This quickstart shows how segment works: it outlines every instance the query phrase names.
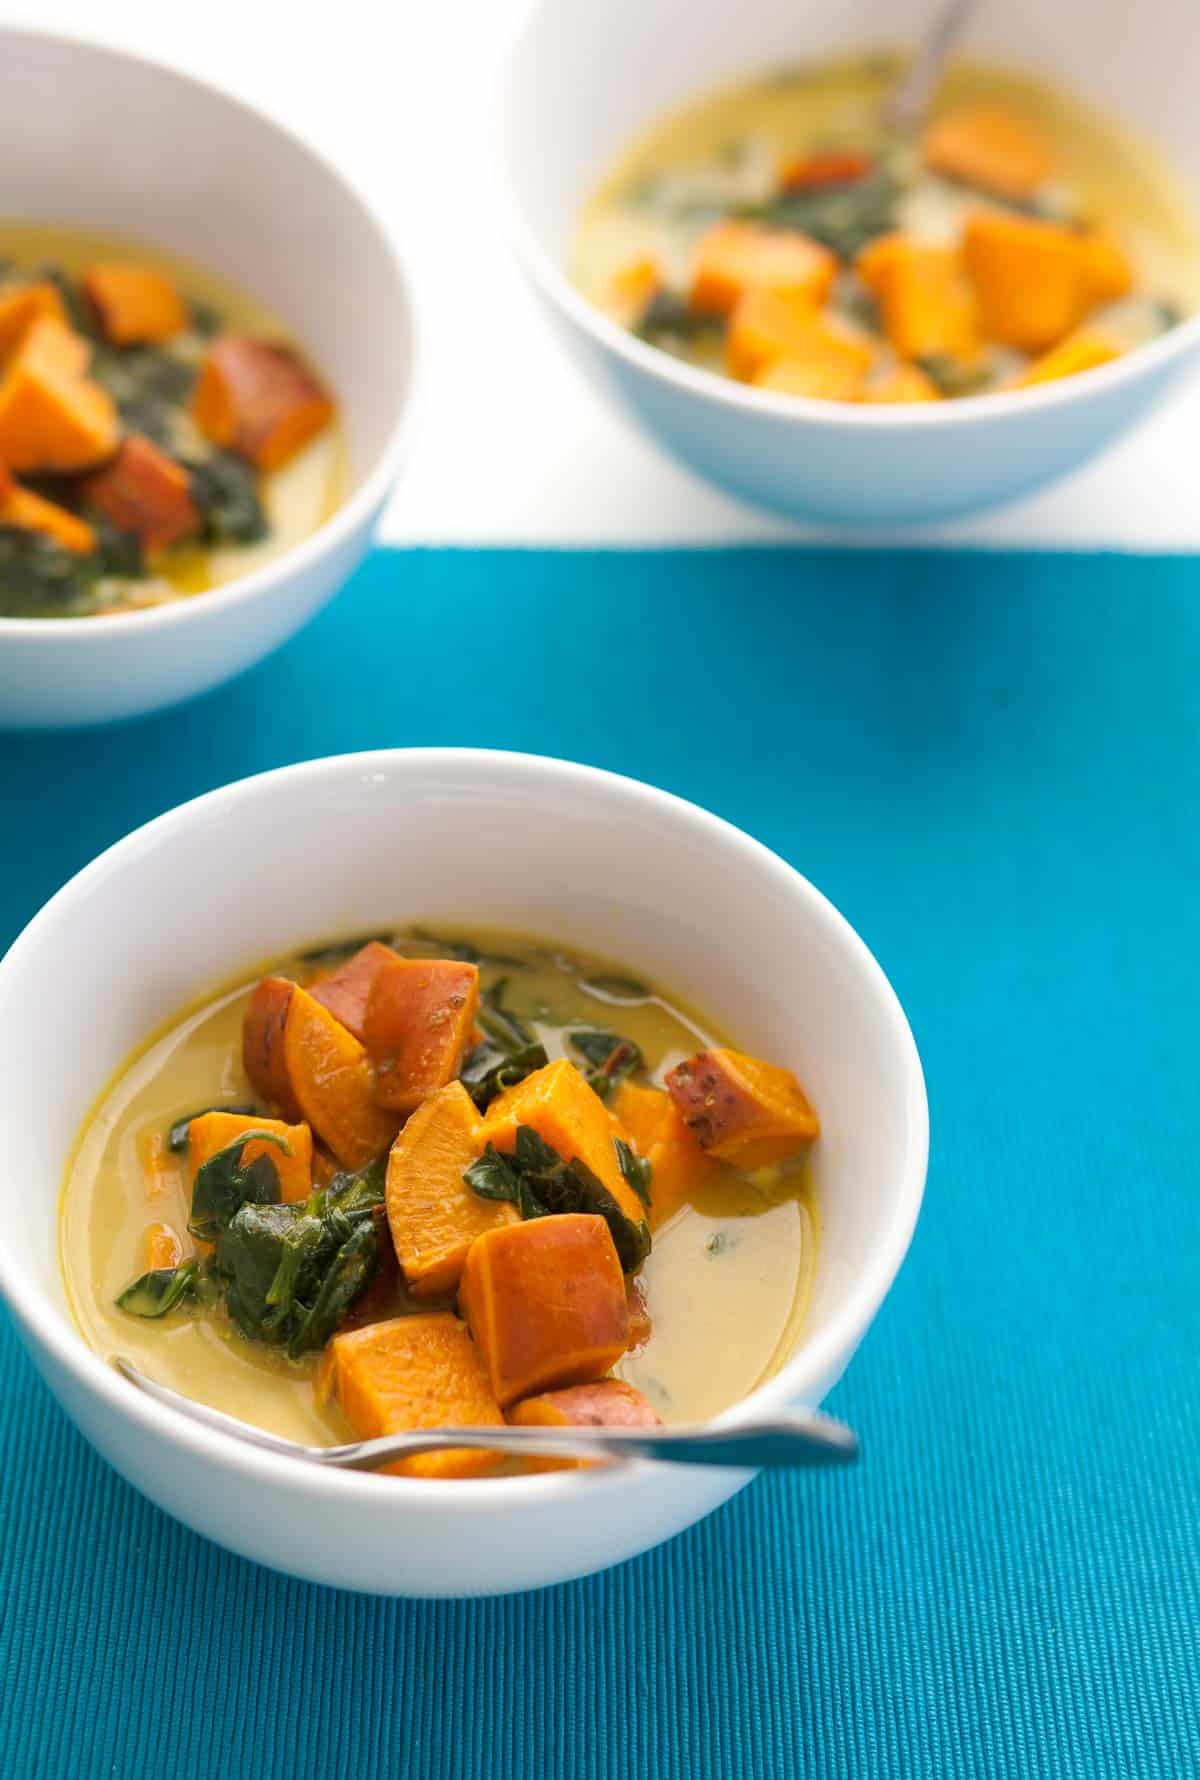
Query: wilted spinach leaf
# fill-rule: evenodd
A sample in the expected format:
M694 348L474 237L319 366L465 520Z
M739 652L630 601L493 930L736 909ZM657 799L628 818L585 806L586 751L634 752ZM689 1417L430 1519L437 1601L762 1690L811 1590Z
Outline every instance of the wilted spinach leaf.
M956 358L949 354L931 354L920 358L916 362L934 384L941 394L949 398L963 397L979 393L987 387L990 371L986 358L970 363Z
M267 535L268 523L259 495L258 479L252 466L230 452L214 451L210 456L183 459L191 479L191 493L203 517L205 540L217 544L246 544L259 541Z
M269 1155L262 1154L243 1167L242 1160L245 1145L256 1140L270 1144L290 1155L290 1146L278 1134L265 1130L252 1130L243 1134L212 1157L198 1170L194 1184L188 1230L200 1240L211 1243L216 1241L221 1230L231 1224L238 1211L246 1204L263 1205L278 1203L280 1195L278 1171Z
M509 979L503 976L482 993L476 1018L479 1025L498 1045L511 1051L523 1050L537 1042L536 1033L518 1016L504 1006L504 995Z
M628 1184L648 1209L650 1203L652 1165L648 1159L640 1157L624 1139L614 1136L613 1143L621 1173Z
M651 1238L647 1222L631 1220L596 1175L578 1157L567 1162L530 1126L518 1125L512 1156L501 1155L490 1143L482 1156L464 1173L464 1181L483 1198L512 1202L524 1218L580 1212L603 1216L608 1226L624 1271L633 1273L650 1252Z
M796 230L821 243L844 260L852 260L867 242L895 227L895 207L900 194L900 184L886 166L879 163L869 175L841 185L781 192L761 204L743 207L738 213L767 223L774 227Z
M536 1042L516 1050L509 1049L490 1039L486 1039L467 1054L460 1071L460 1080L481 1112L504 1090L517 1084L534 1071L546 1066L549 1060L544 1045Z
M636 1042L601 1028L575 1029L568 1034L569 1042L592 1066L584 1075L589 1084L601 1099L607 1100L614 1087L642 1066L642 1054Z
M118 1307L130 1314L146 1319L161 1319L196 1291L200 1273L200 1260L193 1256L173 1268L156 1269L143 1274L121 1293L116 1301Z
M637 336L653 346L668 340L693 341L708 335L719 338L721 330L721 319L692 309L676 294L660 289L655 292L638 318L633 329Z

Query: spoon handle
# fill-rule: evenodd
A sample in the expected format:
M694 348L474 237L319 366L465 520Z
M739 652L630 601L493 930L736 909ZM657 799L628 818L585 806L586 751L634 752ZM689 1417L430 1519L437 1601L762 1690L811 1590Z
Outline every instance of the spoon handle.
M460 1447L493 1451L513 1456L612 1461L639 1459L740 1469L823 1467L853 1463L858 1455L858 1440L847 1426L814 1410L801 1409L755 1424L648 1429L594 1428L492 1427L402 1432L371 1440L330 1447L307 1446L278 1436L188 1398L144 1374L126 1358L113 1357L114 1369L146 1394L202 1424L265 1450L328 1467L370 1471L407 1457Z
M924 34L908 67L889 93L883 105L882 118L886 130L900 136L913 136L922 124L934 91L940 79L945 61L959 40L977 6L978 0L945 0L942 8Z

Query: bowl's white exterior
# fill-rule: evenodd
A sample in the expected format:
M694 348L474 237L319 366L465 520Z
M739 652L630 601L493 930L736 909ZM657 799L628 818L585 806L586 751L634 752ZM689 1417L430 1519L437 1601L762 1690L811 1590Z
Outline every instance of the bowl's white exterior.
M825 1124L817 1165L823 1224L817 1283L801 1347L784 1369L731 1414L736 1419L789 1402L817 1403L844 1369L901 1264L921 1202L927 1157L927 1111L920 1063L904 1016L880 969L846 923L800 875L750 838L691 805L623 778L536 757L453 750L412 750L318 761L245 781L186 805L127 837L68 884L36 917L0 965L0 1222L0 1287L42 1375L91 1441L133 1484L189 1525L241 1553L311 1580L376 1592L433 1595L502 1592L569 1579L642 1551L708 1512L746 1481L740 1474L646 1468L459 1484L321 1472L203 1429L131 1389L81 1340L65 1303L57 1247L59 1184L80 1123L114 1071L159 1024L215 984L278 950L410 918L493 923L537 931L615 956L710 1011L746 1044L794 1065L811 1088ZM238 866L255 858L252 892Z
M1190 320L1153 344L1102 370L1029 391L944 404L880 407L825 403L762 392L687 366L644 344L596 312L563 275L569 237L581 204L619 149L660 113L740 74L874 44L913 41L928 21L929 0L745 0L735 9L715 0L534 0L511 54L500 110L498 151L514 244L524 266L582 364L660 443L697 471L735 494L795 517L871 522L926 521L1009 499L1077 466L1137 420L1197 356L1200 320ZM1039 0L981 8L965 48L972 54L1038 70L1125 118L1158 142L1189 178L1200 170L1200 140L1191 70L1200 34L1195 16L1170 0L1129 8L1123 0L1068 0L1050 9Z
M348 448L350 487L344 506L311 539L255 573L196 599L101 621L0 620L0 727L56 727L99 722L154 710L207 689L254 663L288 637L340 587L366 551L371 529L400 466L413 372L413 333L407 282L385 231L339 174L279 125L212 88L140 58L70 39L5 27L0 30L0 152L5 166L4 217L73 224L146 241L219 272L278 312L326 373L339 399Z

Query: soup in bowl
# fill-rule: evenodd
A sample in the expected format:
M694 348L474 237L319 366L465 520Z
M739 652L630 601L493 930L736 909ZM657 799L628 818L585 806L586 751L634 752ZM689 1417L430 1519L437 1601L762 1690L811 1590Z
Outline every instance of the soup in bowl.
M0 964L11 1029L0 1058L9 1106L39 1113L0 1120L12 1235L0 1262L0 1284L41 1371L89 1438L138 1486L193 1527L263 1562L334 1585L417 1595L500 1591L565 1579L645 1549L724 1501L746 1478L637 1465L489 1476L331 1474L203 1428L137 1392L108 1363L127 1351L151 1374L252 1421L320 1441L369 1428L449 1354L457 1395L438 1409L452 1426L470 1416L743 1418L822 1398L848 1363L905 1253L923 1188L928 1133L920 1065L902 1011L862 941L795 870L722 821L630 780L531 756L422 750L312 762L214 793L131 835L58 894ZM508 1290L504 1279L571 1281L593 1309L585 1327L546 1326L535 1290ZM305 1217L315 1265L293 1291L258 1237L287 1242ZM427 1014L415 1052L393 1019L416 992ZM327 933L354 935L350 950L303 957ZM342 1067L307 1067L332 1042ZM104 939L104 981L84 962ZM54 1011L69 988L75 1017L65 1026Z
M1180 384L1197 348L1197 202L1200 138L1187 70L1196 24L1167 0L1150 0L1134 20L1118 0L1070 0L1051 11L1031 0L978 10L919 142L892 143L879 125L885 91L930 22L922 0L746 0L732 20L718 0L534 1L512 51L498 129L514 249L581 362L645 429L689 466L733 493L795 517L858 522L931 521L1009 499L1079 466Z

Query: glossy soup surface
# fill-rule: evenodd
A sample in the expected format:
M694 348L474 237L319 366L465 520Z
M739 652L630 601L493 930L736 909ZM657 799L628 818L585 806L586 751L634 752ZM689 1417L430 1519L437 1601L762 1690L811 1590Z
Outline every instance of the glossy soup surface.
M124 433L142 431L146 409L141 393L169 387L173 396L156 415L157 441L188 463L211 461L216 453L189 416L189 390L214 336L227 330L303 351L279 318L248 294L190 262L168 256L150 246L83 230L0 221L0 282L7 284L40 279L50 267L72 284L96 261L147 265L169 277L192 313L193 325L160 347L113 348L98 343L89 372L116 397ZM183 541L148 557L140 573L126 574L105 562L97 578L89 570L65 580L61 593L27 589L0 564L0 616L48 618L103 615L157 605L196 595L254 571L307 538L334 513L344 497L345 471L341 431L336 418L275 471L254 472L235 458L230 469L250 481L260 504L266 534L252 541ZM74 500L71 478L32 478L36 487L52 500ZM241 515L232 516L230 531L246 531Z
M85 1338L104 1356L125 1353L152 1375L195 1398L292 1438L323 1443L351 1437L335 1405L318 1408L312 1391L317 1355L295 1362L236 1333L222 1312L174 1312L161 1322L141 1321L116 1308L117 1295L142 1271L141 1245L148 1223L167 1222L190 1244L184 1157L163 1191L150 1193L143 1164L146 1145L184 1114L214 1103L253 1100L241 1067L241 1021L255 977L221 992L162 1032L121 1072L92 1113L68 1169L62 1207L62 1260L69 1299ZM705 1418L742 1398L789 1355L802 1321L815 1259L816 1213L806 1169L788 1165L745 1177L727 1167L658 1231L640 1277L654 1328L646 1347L622 1361L618 1373L642 1390L666 1422ZM506 1005L534 1025L552 1058L566 1054L564 1027L581 1024L609 1026L640 1044L652 1080L721 1035L653 988L632 983L619 966L514 935L472 933L484 988L507 976ZM427 942L412 928L394 940L407 956L445 956L447 934ZM274 969L304 983L326 959L288 959ZM409 1308L399 1288L392 1315Z
M880 393L897 360L871 293L854 271L855 253L864 242L896 229L921 242L948 245L960 241L967 214L997 209L1113 231L1134 270L1132 292L1089 313L1120 351L1139 345L1196 308L1200 297L1200 230L1192 197L1158 155L1112 120L1039 80L964 62L950 68L935 103L933 118L973 105L1000 106L1033 125L1052 149L1058 168L1029 202L1011 204L986 191L926 169L919 149L888 143L879 126L880 104L902 65L902 57L885 52L777 70L752 82L709 93L655 123L620 155L581 214L568 257L572 280L593 303L650 343L709 370L731 374L726 328L689 314L698 243L713 224L735 216L803 230L808 212L793 210L789 222L775 209L785 170L817 154L861 150L897 181L893 198L862 205L862 188L842 187L822 200L822 225L842 266L824 312L871 335L877 354L857 400L903 399ZM1023 375L1036 355L990 342L970 367L937 365L930 369L942 397L1005 388ZM765 374L749 376L772 387Z

